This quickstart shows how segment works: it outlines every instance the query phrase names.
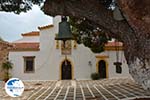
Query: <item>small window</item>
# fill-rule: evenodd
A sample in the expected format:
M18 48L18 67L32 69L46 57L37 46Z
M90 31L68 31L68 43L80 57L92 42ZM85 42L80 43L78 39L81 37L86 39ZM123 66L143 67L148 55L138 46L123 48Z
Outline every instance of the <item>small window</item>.
M32 57L24 57L24 72L27 73L33 73L35 69L34 66L34 61L35 57L34 56Z
M116 73L122 74L120 73L122 73L122 69L121 66L116 66Z
M122 72L122 66L121 68L122 63L120 62L114 62L114 64L116 67L116 73L121 74Z

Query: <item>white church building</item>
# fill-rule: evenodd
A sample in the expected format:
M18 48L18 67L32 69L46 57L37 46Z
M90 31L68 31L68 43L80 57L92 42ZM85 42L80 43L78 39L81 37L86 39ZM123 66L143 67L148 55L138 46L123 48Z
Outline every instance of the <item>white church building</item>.
M19 78L23 80L64 80L68 79L72 80L76 79L77 80L90 80L91 78L91 74L96 72L99 73L101 78L118 78L122 77L123 78L130 77L127 64L125 58L124 59L123 47L122 43L118 42L108 42L105 46L105 51L101 53L93 53L90 49L86 47L82 44L78 45L75 40L71 40L67 41L67 49L64 49L63 46L62 41L55 40L55 38L58 32L58 28L59 28L58 24L61 20L61 16L58 16L53 19L53 25L49 25L40 27L38 27L39 31L35 31L27 33L22 34L22 38L16 41L12 42L12 43L14 47L9 53L9 59L14 65L12 70L11 71L12 77L16 77ZM116 48L115 50L116 43L119 48L119 55L121 59L120 60L122 63L121 70L123 71L118 72L116 67L113 62L116 62Z

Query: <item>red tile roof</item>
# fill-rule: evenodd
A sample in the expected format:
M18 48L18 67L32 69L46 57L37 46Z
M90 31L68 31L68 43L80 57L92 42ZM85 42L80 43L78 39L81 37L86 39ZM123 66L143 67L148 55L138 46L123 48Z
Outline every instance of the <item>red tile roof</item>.
M13 47L11 50L12 51L38 51L39 49L39 43L12 43ZM115 46L116 48L116 46L119 47L119 50L123 50L123 43L121 42L108 42L105 46L105 50L116 50Z
M38 51L39 49L39 43L12 43L13 47L11 50L12 51Z
M107 47L115 46L113 47L117 46L121 46L119 47L123 46L123 43L121 42L108 42L108 43L104 45Z
M21 34L23 36L39 36L39 31L34 31L30 32Z
M105 50L110 51L123 50L124 50L123 43L121 42L107 42L109 43L105 44Z
M43 27L38 27L39 30L41 30L53 27L55 26L51 24L50 25L42 26Z

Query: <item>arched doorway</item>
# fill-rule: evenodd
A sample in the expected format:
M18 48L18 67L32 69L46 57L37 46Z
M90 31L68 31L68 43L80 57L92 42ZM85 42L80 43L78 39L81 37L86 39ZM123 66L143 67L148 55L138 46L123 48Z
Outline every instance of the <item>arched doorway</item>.
M100 78L106 78L107 77L106 72L106 62L104 60L100 60L98 63L98 71L100 75Z
M72 79L72 66L70 61L66 60L64 61L63 62L61 68L61 79L64 80L68 80Z

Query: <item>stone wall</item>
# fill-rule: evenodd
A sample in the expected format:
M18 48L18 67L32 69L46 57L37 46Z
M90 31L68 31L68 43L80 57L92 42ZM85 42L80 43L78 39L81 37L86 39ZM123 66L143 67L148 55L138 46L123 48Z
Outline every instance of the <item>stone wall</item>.
M6 61L8 58L9 49L13 48L12 47L8 42L0 41L0 80L3 80L4 76L4 73L2 67L2 63Z

